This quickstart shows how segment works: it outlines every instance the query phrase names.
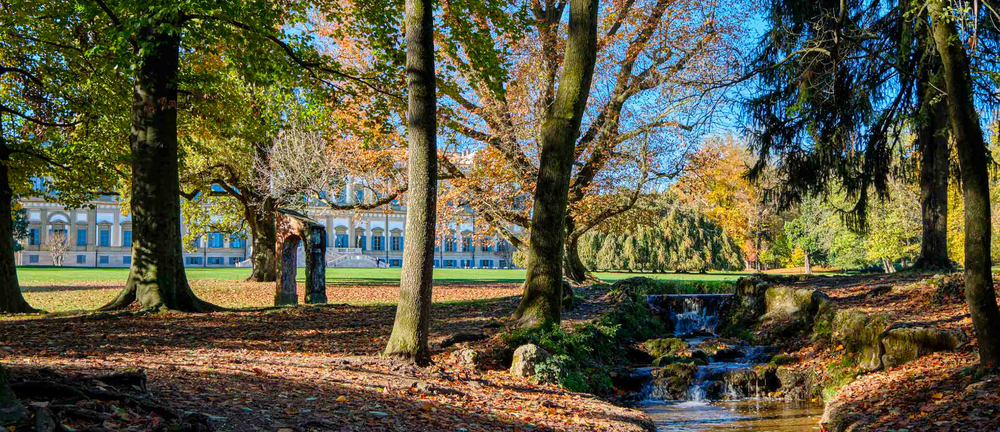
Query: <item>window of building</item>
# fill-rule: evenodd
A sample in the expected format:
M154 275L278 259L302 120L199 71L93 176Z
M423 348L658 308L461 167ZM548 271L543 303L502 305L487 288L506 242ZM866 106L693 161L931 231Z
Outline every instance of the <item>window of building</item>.
M222 234L218 233L212 233L208 235L208 247L215 248L223 248L223 238Z
M245 244L245 239L240 238L233 235L230 239L230 248L235 249L240 249L245 248L246 242Z
M483 268L492 268L493 266L493 260L481 260L480 263L480 267Z
M372 239L372 250L379 251L385 250L384 249L384 236L379 235L377 236L373 236Z
M497 243L497 251L501 252L505 252L509 250L510 246L509 242L506 241L506 240L502 240Z
M390 259L389 264L390 262L390 267L401 267L402 263L402 260L400 259Z
M356 189L355 192L355 203L359 203L363 202L364 198L364 191L360 189Z
M402 237L400 236L394 236L392 237L391 238L391 242L390 246L392 251L401 251L402 249Z
M80 254L76 256L76 263L79 264L85 264L86 262L86 255L85 255Z
M109 264L110 260L109 256L99 256L99 263L102 264Z
M507 268L508 266L508 264L506 260L499 260L499 268Z
M208 257L207 260L207 264L210 265L222 265L223 263L223 257Z
M367 244L366 246L367 240L366 235L362 235L358 237L358 246L362 251L366 250Z
M132 257L130 256L124 256L122 260L124 265L131 265L132 259Z
M202 257L198 256L190 256L186 257L186 264L189 265L201 265L202 263Z
M348 244L349 238L347 234L337 234L335 240L335 247L341 248L345 248L349 247Z
M123 232L123 240L122 245L125 247L131 247L132 245L132 231L130 230L126 230L124 231Z
M100 230L100 246L105 247L106 247L110 246L110 230L107 230L104 229Z
M40 236L40 230L36 228L32 228L29 232L29 245L40 245L41 241Z
M465 252L469 252L473 250L473 245L472 238L468 237L464 237L462 241L462 251Z
M484 239L481 243L481 251L483 252L487 252L492 251L493 246L492 245L492 244L485 240Z
M200 242L201 236L197 237L192 241L192 244L193 248L200 248Z
M77 233L76 244L78 246L87 246L87 229L77 229Z
M456 260L445 260L444 263L444 267L448 268L452 268L456 267Z
M454 238L447 238L445 241L445 251L448 252L454 252L456 248L456 243Z
M439 260L434 260L433 266L436 268L440 267L440 265L438 264L440 264Z
M29 255L29 263L34 264L40 263L39 262L39 255Z
M229 259L229 263L230 265L234 265L238 264L241 260L241 258L239 257L230 257Z

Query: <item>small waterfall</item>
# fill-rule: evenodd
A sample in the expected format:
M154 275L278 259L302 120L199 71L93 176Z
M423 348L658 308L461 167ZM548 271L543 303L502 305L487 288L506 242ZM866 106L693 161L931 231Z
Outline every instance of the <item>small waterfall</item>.
M654 312L671 323L674 335L684 337L712 336L718 323L718 315L726 302L733 294L693 294L691 295L655 295L647 297L647 302Z
M755 363L763 363L769 360L770 349L763 347L730 347L719 351L707 365L697 366L697 371L692 374L694 366L683 366L688 381L675 377L654 378L646 391L646 401L681 400L692 402L706 402L714 400L739 400L760 398L766 391L761 379L750 367ZM731 294L714 294L710 295L656 295L647 297L647 301L651 308L663 321L671 324L671 334L682 339L695 349L708 338L714 336L720 313ZM682 383L691 383L685 388Z

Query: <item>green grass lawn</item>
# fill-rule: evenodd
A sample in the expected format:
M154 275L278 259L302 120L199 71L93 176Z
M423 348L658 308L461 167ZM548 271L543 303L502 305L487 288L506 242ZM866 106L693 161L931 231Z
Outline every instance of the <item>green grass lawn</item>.
M18 279L23 284L64 284L78 282L124 282L128 274L128 268L95 268L22 266L17 269ZM524 279L525 270L477 269L435 269L434 274L435 281L440 285L461 284L521 283ZM381 269L369 268L327 268L327 283L334 285L390 285L398 283L400 276L400 268ZM714 272L706 274L663 274L612 272L602 272L594 274L605 281L612 282L630 277L641 276L650 277L655 279L697 283L711 283L734 281L747 273L731 272ZM185 269L190 280L242 281L250 275L250 268L213 268L192 267ZM298 280L304 280L303 269L299 269Z

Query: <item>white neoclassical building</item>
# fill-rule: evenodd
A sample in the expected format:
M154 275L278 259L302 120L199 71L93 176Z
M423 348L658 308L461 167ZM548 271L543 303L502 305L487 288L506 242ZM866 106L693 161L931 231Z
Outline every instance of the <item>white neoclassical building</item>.
M25 249L18 254L18 265L55 265L61 256L62 266L99 267L128 267L131 263L132 230L130 218L121 214L117 196L105 196L78 209L68 209L59 204L47 202L39 198L21 199L20 203L27 212L29 225L27 238L20 241ZM325 206L309 206L305 213L325 226L328 234L327 265L331 267L401 267L405 238L405 206L390 205L374 210L333 210ZM505 241L478 235L475 218L470 216L467 221L447 227L449 234L439 239L439 246L435 248L435 268L512 268L510 245ZM189 267L248 266L252 250L247 240L215 233L197 239L193 251L184 250L184 264ZM355 199L362 200L367 197L357 193ZM61 244L54 244L56 239L65 239ZM304 260L304 254L298 253L299 261Z

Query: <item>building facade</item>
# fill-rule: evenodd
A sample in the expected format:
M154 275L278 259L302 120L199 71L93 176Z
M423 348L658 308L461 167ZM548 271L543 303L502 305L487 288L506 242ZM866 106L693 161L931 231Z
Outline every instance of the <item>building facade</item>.
M132 230L130 217L122 216L117 196L106 196L78 209L68 209L61 205L34 198L19 200L28 217L28 238L19 240L24 248L18 255L18 265L56 265L82 267L128 267L131 263ZM333 210L325 206L311 205L304 212L327 228L327 267L401 267L405 236L406 212L402 205L390 205L374 210ZM434 266L440 268L512 268L510 244L503 240L477 236L475 218L470 216L468 221L448 227L449 234L439 239L435 252ZM215 233L200 237L184 251L184 265L190 267L221 267L250 266L251 247L249 240ZM304 254L298 253L299 266L303 266ZM358 200L365 200L363 195L347 194ZM182 222L182 234L187 231Z

